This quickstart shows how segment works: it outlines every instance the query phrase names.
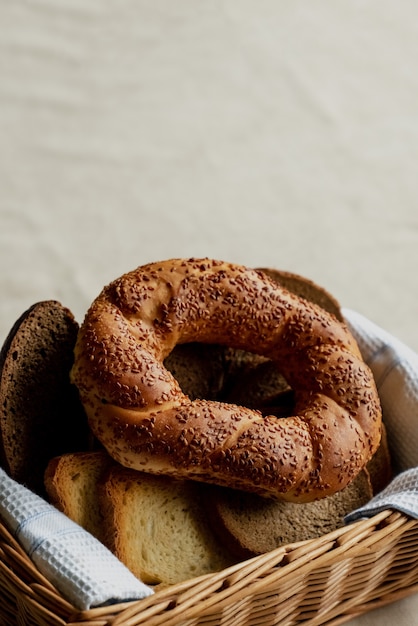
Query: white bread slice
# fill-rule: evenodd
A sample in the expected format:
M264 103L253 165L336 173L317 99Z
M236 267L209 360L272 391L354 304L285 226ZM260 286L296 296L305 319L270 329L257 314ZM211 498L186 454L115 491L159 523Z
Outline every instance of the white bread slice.
M102 508L107 536L106 543L116 555L137 577L149 584L158 583L172 584L204 574L222 570L233 562L226 549L216 540L207 523L199 492L199 484L188 481L175 480L170 477L159 475L151 475L118 467L111 467L102 489Z
M44 479L46 491L50 501L57 508L100 540L104 542L103 521L98 494L98 485L104 477L106 471L114 462L105 451L97 451L68 453L52 459L49 463L45 472Z

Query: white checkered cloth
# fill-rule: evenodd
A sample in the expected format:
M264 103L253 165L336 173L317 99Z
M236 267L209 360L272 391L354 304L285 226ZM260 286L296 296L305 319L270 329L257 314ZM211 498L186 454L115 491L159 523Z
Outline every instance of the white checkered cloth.
M348 523L363 518L370 517L386 509L396 509L414 518L418 518L418 468L412 468L403 472L396 476L387 487L378 494L364 506L346 515L345 520Z
M91 535L40 497L10 478L4 471L0 468L0 515L9 530L21 545L43 575L54 584L64 597L80 610L131 600L139 600L151 594L152 590L136 578L116 557Z
M364 506L352 512L344 518L347 523L366 517L370 517L386 508L399 510L418 519L418 355L408 347L385 331L361 315L348 309L343 309L343 313L349 327L358 342L363 357L373 372L382 406L383 416L390 443L394 469L396 476L388 486Z

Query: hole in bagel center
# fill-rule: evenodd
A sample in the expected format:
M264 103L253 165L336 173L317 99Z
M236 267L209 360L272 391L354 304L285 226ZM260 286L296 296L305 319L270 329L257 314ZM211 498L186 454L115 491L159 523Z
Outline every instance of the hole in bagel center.
M183 392L193 400L198 399L221 401L259 410L262 414L283 417L293 414L294 396L292 389L272 361L253 353L213 344L196 343L178 344L165 360L164 365L178 382Z

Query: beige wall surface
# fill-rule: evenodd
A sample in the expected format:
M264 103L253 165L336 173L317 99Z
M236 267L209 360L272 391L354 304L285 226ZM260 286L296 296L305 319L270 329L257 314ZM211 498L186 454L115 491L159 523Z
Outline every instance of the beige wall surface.
M270 266L301 273L330 290L344 306L357 310L418 351L418 71L418 5L411 0L392 2L386 0L325 2L270 0L163 1L131 0L0 0L0 338L4 337L19 314L36 300L56 298L73 310L78 320L105 283L142 263L173 257L207 256L254 266ZM352 621L356 625L417 625L418 598L414 597Z

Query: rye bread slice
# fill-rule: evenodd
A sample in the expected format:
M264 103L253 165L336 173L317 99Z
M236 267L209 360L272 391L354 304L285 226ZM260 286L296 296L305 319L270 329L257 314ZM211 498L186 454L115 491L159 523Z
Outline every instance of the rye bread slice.
M75 388L70 382L69 374L73 361L73 350L79 326L70 310L54 300L37 302L23 313L11 329L0 351L0 462L11 477L25 485L37 493L44 496L44 472L50 459L65 452L86 449L88 445L88 429L86 416Z
M313 281L300 275L291 272L269 268L259 268L262 272L266 274L275 281L296 295L316 304L334 315L340 321L345 321L342 313L340 304L336 298L323 287L317 284Z
M289 502L269 500L258 495L215 486L207 486L204 501L208 518L213 531L228 549L239 558L246 558L269 552L281 546L309 539L315 539L344 525L344 515L368 502L374 493L367 470L362 470L352 483L343 490L324 499L302 504Z
M216 400L223 386L224 378L224 348L218 345L212 344L205 344L198 342L193 342L186 344L179 344L175 346L173 350L164 361L164 365L173 375L179 383L182 391L188 395L192 400L198 399Z

